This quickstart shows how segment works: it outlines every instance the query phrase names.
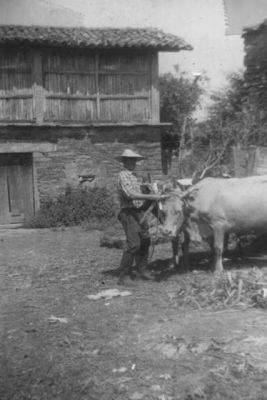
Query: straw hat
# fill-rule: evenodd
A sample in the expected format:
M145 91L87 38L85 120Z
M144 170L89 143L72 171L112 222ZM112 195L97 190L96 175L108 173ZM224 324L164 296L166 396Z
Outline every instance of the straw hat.
M125 149L121 155L115 158L120 162L123 161L128 158L135 159L138 161L143 160L144 158L144 157L135 152L130 149Z

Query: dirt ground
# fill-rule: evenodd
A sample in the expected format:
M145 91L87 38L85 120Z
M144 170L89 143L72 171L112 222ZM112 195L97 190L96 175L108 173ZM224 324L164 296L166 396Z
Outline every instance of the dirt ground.
M148 281L134 281L131 286L119 287L115 284L117 279L107 270L117 268L122 250L99 247L100 231L85 231L81 227L63 230L0 230L0 269L1 273L0 324L1 340L0 349L1 367L0 400L7 400L63 400L125 400L129 399L188 400L205 399L209 400L238 399L267 400L267 337L266 310L252 307L227 307L219 308L182 306L177 293L183 282L210 282L213 278L212 271L200 269L197 262L193 271L182 274L165 273L170 263L170 247L169 243L156 246L150 265L152 279ZM131 291L129 296L95 300L89 299L88 295L96 294L103 290L114 288ZM241 268L259 267L262 271L267 272L267 260L249 258ZM231 270L240 268L240 262L227 263Z

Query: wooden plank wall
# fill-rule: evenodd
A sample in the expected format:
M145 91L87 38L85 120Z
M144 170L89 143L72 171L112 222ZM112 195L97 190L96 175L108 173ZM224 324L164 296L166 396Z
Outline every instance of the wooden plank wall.
M45 98L45 107L44 120L49 121L84 121L96 119L96 89L94 72L95 66L94 58L92 56L74 52L64 51L60 53L58 51L54 53L49 52L43 56L43 66L44 88L46 93Z
M18 49L15 51L11 49L6 49L0 52L0 120L7 121L15 120L16 121L26 121L33 120L33 98L32 75L32 53L29 51L22 51Z
M137 54L133 55L117 53L115 55L111 53L85 55L81 53L71 54L67 52L53 55L47 54L43 69L46 94L45 121L91 121L112 122L125 121L148 122L151 118L151 112L149 99L150 79L149 56Z
M30 121L34 120L38 123L49 122L84 122L88 121L99 122L140 122L151 123L159 122L159 104L157 52L116 52L107 51L103 53L90 53L79 50L56 49L38 50L5 50L0 51L0 121Z

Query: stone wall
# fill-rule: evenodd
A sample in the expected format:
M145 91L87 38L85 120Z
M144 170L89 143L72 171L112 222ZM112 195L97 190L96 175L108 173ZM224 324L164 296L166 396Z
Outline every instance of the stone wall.
M267 71L266 67L267 59L267 49L266 45L267 37L267 22L265 21L257 27L246 29L243 34L244 42L244 50L245 54L244 58L245 72L244 76L245 80L245 86L252 101L255 102L258 107L263 113L266 118L267 94Z
M175 172L175 159L170 165L170 159L166 160L169 165L166 172L166 161L164 164L164 155L161 148L161 141L162 127L141 126L87 128L72 127L8 127L0 128L0 144L5 152L12 152L29 151L33 153L35 182L35 191L40 199L46 196L56 196L64 191L67 185L74 187L81 185L98 186L105 186L113 191L116 184L116 178L121 166L115 158L122 153L125 148L130 148L145 156L145 160L137 164L137 173L146 177L149 172L152 179L161 179ZM87 176L96 176L92 182L85 181L81 183Z

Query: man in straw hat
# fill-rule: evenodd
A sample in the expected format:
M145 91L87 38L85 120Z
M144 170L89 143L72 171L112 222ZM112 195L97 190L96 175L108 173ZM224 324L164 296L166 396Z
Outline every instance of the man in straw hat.
M146 219L142 220L143 212L144 201L149 200L158 201L167 197L156 194L143 194L139 183L134 173L137 162L145 158L130 149L126 149L121 156L117 157L118 161L122 162L123 167L118 177L118 192L120 203L120 210L118 218L124 229L126 237L126 247L123 253L119 269L119 277L118 284L123 284L126 276L129 275L133 280L132 267L135 259L137 271L140 278L144 279L148 279L145 271L148 261L149 248L150 244L149 229Z

